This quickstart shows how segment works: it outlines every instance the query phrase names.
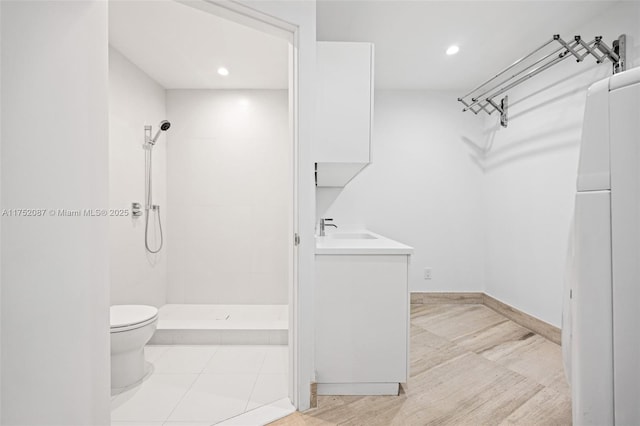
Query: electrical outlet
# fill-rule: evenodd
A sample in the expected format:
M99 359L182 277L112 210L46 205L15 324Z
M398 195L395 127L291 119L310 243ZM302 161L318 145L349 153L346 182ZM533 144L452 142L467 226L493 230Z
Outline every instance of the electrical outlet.
M432 278L432 268L428 267L424 269L424 279L427 280L431 280Z

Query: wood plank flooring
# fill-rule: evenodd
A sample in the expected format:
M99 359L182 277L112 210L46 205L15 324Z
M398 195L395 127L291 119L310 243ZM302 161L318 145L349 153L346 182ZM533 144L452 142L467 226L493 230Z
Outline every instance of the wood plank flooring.
M302 413L297 412L271 424L279 426L302 425L509 425L571 425L571 406L570 391L564 376L560 346L528 330L481 304L430 304L411 306L411 377L399 396L318 396L318 407Z

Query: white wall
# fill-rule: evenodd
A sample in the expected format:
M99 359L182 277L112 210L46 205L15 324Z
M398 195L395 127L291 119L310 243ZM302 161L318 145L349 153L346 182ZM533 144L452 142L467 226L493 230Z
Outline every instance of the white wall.
M114 209L130 209L133 201L145 204L145 153L142 147L144 140L144 125L152 125L154 136L160 121L166 119L165 90L114 48L109 48L109 206ZM161 216L165 239L165 246L159 254L147 253L144 245L145 221L144 216L136 218L131 217L110 217L111 293L111 304L144 304L160 306L166 303L167 280L167 233L171 226L167 219L167 180L166 157L167 147L166 132L162 132L153 150L153 203L161 205ZM152 248L157 247L159 239L153 213L149 222L150 241Z
M47 214L43 217L2 217L2 424L108 425L109 421L109 270L108 219L92 217L57 217ZM3 209L85 209L106 208L108 204L108 145L107 4L101 1L65 2L5 2L1 4L2 105L1 188Z
M168 303L255 304L287 304L292 190L292 151L288 128L288 98L286 90L168 90L167 95L167 111L172 125L168 139L168 203L170 231Z
M486 255L487 262L486 293L534 316L557 326L561 326L562 295L569 230L572 219L581 127L587 88L592 83L611 74L610 64L595 65L595 60L589 58L579 64L570 58L509 92L509 128L496 130L495 119L489 120L485 134L478 138L477 145L488 148L485 156L478 156L478 163L485 171L486 221L487 236ZM590 40L594 35L602 35L609 46L622 33L627 33L629 66L640 66L640 3L636 2L613 3L609 12L578 28L561 32L565 38L577 33ZM467 114L469 120L475 119Z
M415 252L411 259L409 278L411 291L482 291L484 279L482 200L482 172L469 157L472 152L464 138L473 138L480 130L479 123L461 114L454 92L383 90L375 93L375 113L372 149L373 162L342 190L318 188L318 216L332 217L338 226L362 225L371 230L414 247ZM425 280L423 275L424 267L432 267L432 280ZM322 211L335 197L335 201L323 215Z

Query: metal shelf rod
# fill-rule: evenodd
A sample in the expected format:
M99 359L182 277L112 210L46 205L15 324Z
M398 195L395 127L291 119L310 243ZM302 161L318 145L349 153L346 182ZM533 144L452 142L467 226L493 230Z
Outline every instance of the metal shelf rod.
M544 71L569 57L574 57L578 63L590 55L594 57L597 63L603 63L607 58L613 65L613 74L626 70L626 37L623 33L613 43L611 48L602 42L602 37L598 36L592 41L588 43L584 42L578 34L571 42L565 42L558 34L530 53L517 60L494 76L458 99L464 106L463 111L471 111L476 115L483 110L489 114L499 111L501 125L507 128L508 118L507 114L508 106L508 99L506 95L498 102L493 100L514 87ZM495 84L495 80L534 55L539 52L554 41L558 42L561 46L550 53L545 55L512 74L507 78L503 78ZM485 90L481 94L469 97L482 89Z
M486 95L490 93L494 90L498 88L503 84L517 77L521 74L533 67L546 60L552 57L561 53L565 48L561 46L554 51L548 54L540 59L529 66L517 72L509 77L504 81L497 84L476 97L472 98L472 102L467 108L474 106L479 103L482 99Z
M502 75L523 61L527 59L553 42L556 38L551 38L550 40L544 43L544 44L537 48L532 52L522 57L500 72L491 78L475 88L460 98L465 98L478 90L489 83Z
M533 70L516 81L509 84L487 98L487 100L492 99L498 96L514 87L519 84L529 79L551 67L556 64L571 56L567 55L563 55L558 57L550 62L539 67Z
M554 65L571 56L567 54L564 54L559 56L551 61L539 67L532 70L527 74L519 79L503 87L497 92L493 93L489 96L485 98L486 100L495 98L495 97L500 95L506 91L514 87L524 81L538 74ZM574 55L577 56L582 50L579 48ZM508 79L505 83L508 83Z

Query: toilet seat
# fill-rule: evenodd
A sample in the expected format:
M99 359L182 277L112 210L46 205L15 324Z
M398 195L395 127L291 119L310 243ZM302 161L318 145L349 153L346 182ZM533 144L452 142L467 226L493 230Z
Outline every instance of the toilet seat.
M114 305L110 307L110 325L111 333L118 333L143 327L157 320L158 314L158 309L152 306L142 305Z

